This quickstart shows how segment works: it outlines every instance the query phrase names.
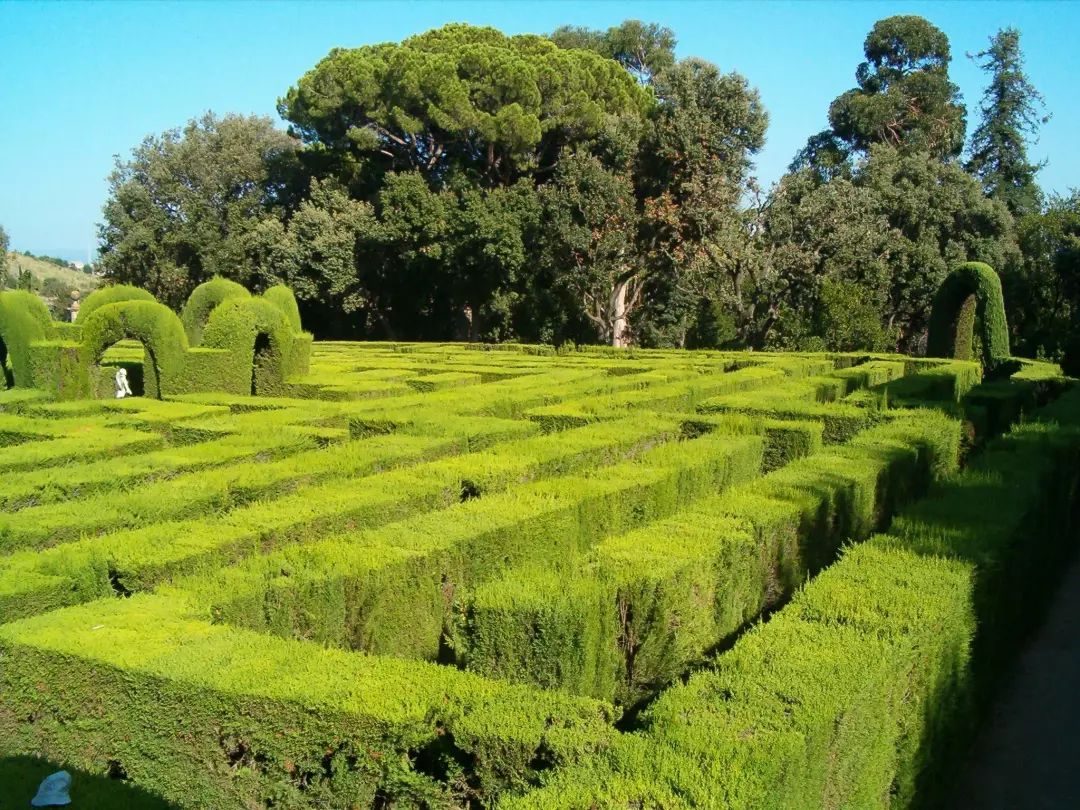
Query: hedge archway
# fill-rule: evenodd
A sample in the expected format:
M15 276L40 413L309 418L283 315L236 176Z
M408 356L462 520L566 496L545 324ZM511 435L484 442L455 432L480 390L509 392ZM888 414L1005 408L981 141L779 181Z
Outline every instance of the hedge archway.
M976 323L980 324L981 360L985 371L990 371L1007 361L1010 355L1009 337L1001 285L998 275L989 265L979 262L967 262L956 267L945 279L934 298L929 327L927 351L929 356L972 359Z
M131 339L140 341L145 348L144 379L147 395L160 398L164 392L179 390L188 344L181 321L171 309L155 301L127 300L98 307L84 323L80 351L81 362L88 368L97 367L106 349L120 340Z
M271 287L264 292L262 297L278 306L284 313L293 331L299 334L302 330L302 324L298 304L292 290L284 285L280 284Z
M83 324L99 308L107 305L124 301L145 301L156 302L155 298L149 291L130 285L115 285L100 288L91 293L81 304L76 323Z
M255 388L260 395L275 395L283 392L283 383L293 355L295 338L287 314L276 304L261 297L227 300L212 311L203 334L203 348L226 349L233 353L228 372L229 379L228 390L248 390Z
M220 304L228 300L239 298L250 298L250 292L240 284L221 277L216 277L197 286L188 298L182 311L181 320L190 345L195 346L202 344L204 330L211 313Z
M33 375L29 351L31 343L52 337L52 318L47 308L38 295L22 290L0 292L0 361L3 365L3 383L0 387L32 387Z

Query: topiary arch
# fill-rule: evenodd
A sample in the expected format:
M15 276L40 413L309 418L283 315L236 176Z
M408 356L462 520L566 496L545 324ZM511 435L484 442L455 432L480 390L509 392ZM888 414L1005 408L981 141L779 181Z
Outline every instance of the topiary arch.
M246 288L236 282L220 277L216 277L194 288L186 303L181 314L181 320L191 346L196 346L202 343L204 329L211 313L217 306L225 301L236 298L250 298L250 293Z
M204 348L228 349L232 355L224 384L227 390L265 395L279 395L283 393L283 381L293 370L296 340L287 314L276 304L268 300L254 297L224 301L212 311L203 333Z
M294 294L291 289L284 285L280 284L268 288L262 295L262 297L280 308L286 316L292 330L297 333L302 332L301 318L298 305Z
M1009 337L1000 279L989 265L979 262L968 262L958 266L946 277L935 297L930 319L927 350L929 356L971 359L974 352L973 345L975 322L979 322L983 370L990 371L1006 362L1010 355Z
M145 350L144 380L147 395L160 398L163 393L170 393L181 389L188 342L180 320L174 312L166 306L155 301L137 300L126 300L97 307L83 325L80 359L86 368L97 366L107 348L120 340L133 339L141 341Z
M119 284L100 288L94 291L82 302L77 319L77 323L82 324L99 308L111 304L123 301L157 301L151 293L143 289L130 285Z

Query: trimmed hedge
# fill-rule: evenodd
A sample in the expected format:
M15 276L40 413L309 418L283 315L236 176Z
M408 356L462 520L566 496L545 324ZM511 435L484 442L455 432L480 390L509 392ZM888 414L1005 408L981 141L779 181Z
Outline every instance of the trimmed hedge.
M979 262L968 262L959 265L945 278L934 299L929 324L927 353L932 356L971 360L975 321L979 323L983 365L986 370L993 370L1008 360L1010 355L1009 337L1000 279L991 266Z
M584 564L564 572L556 562L543 570L521 570L479 587L471 598L459 660L472 671L631 704L663 687L712 647L788 595L804 577L831 562L842 542L865 539L901 505L925 491L931 480L955 469L961 435L957 422L932 412L915 415L864 433L851 444L799 460L772 474L696 503L660 523L602 541Z
M146 351L146 361L144 375L144 392L146 396L159 398L165 393L183 390L183 371L188 342L179 318L168 307L151 300L125 300L115 303L105 304L93 310L83 323L83 339L80 348L80 360L86 369L98 365L105 350L114 343L123 339L141 340Z
M80 498L88 498L108 491L119 497L132 487L195 470L207 470L247 460L265 462L316 447L315 439L297 431L276 430L262 435L241 434L224 436L193 444L167 448L149 453L128 454L120 465L115 459L95 460L82 453L77 454L79 462L61 467L34 464L32 469L24 469L19 476L0 479L0 508L7 512Z
M119 302L132 301L157 302L155 298L149 291L130 285L121 284L97 288L81 304L76 323L81 326L85 324L93 313L101 307Z
M0 292L0 383L0 387L34 387L35 381L30 349L33 343L51 338L53 334L51 315L39 297L32 293L21 290Z
M305 486L274 501L249 503L222 515L197 520L161 522L163 508L186 514L214 503L244 496L243 483L236 470L209 471L153 485L124 496L61 504L2 515L1 543L8 548L36 549L0 556L0 604L8 615L23 615L47 601L26 576L31 573L66 579L62 605L109 594L113 580L132 592L151 587L172 575L216 568L262 549L307 540L362 523L371 528L462 501L463 489L492 495L516 483L611 462L676 436L678 426L655 419L640 419L619 424L607 423L555 436L541 436L505 443L487 451L430 462L411 469L384 470L452 452L464 452L478 442L471 436L452 436L436 441L382 436L333 449L328 471L338 475L336 479ZM307 453L277 463L279 478L317 474ZM95 529L115 529L112 533L39 550ZM267 491L267 480L255 466L245 480L257 482L259 494ZM373 474L360 487L352 476L364 473ZM124 531L116 528L142 524L148 518L159 522ZM503 434L505 427L496 424L495 435Z
M65 341L44 340L32 343L29 352L32 376L34 387L44 391L57 398L70 400L90 398L95 392L93 376L84 361L81 344Z
M285 550L201 582L193 581L184 588L204 594L216 616L259 630L316 639L339 646L435 659L448 618L447 594L496 575L510 565L534 562L555 565L568 562L606 534L671 511L693 498L701 487L721 486L754 473L761 443L754 437L704 441L688 448L669 444L648 450L642 457L583 474L556 477L478 498L470 498L443 511L416 515L403 521ZM558 467L568 474L599 460L596 451L609 456L614 448L583 449L582 453L559 460ZM564 446L573 439L563 434Z
M111 375L98 369L103 351L119 339L141 340L147 352L139 363L144 394L151 397L216 390L238 393L284 394L287 390L286 379L308 373L312 336L300 331L299 311L292 293L283 286L271 288L264 297L253 299L244 287L219 277L196 287L185 306L182 320L143 290L123 284L96 290L82 304L78 324L53 324L40 299L22 291L0 293L0 361L6 386L39 387L60 398L107 397L112 391ZM191 351L188 347L204 341L206 346Z
M137 784L147 785L164 798L189 807L281 806L314 808L377 805L448 806L470 799L489 805L499 793L537 783L542 772L607 746L614 735L612 710L601 703L492 682L445 667L330 650L207 623L189 615L182 601L146 595L124 600L113 599L0 626L0 688L6 710L0 713L0 751L36 754L89 769L98 769L105 758L113 761ZM44 683L50 709L41 712Z
M303 331L299 308L295 296L289 287L279 284L269 288L262 294L263 298L277 306L284 314L293 332L298 334Z
M218 305L211 313L203 334L203 347L209 349L226 349L231 353L224 377L217 381L215 388L233 393L248 393L272 396L280 396L286 394L285 379L295 374L300 362L294 334L287 317L278 305L260 298L233 298ZM206 379L200 381L204 386L212 381ZM194 386L189 390L201 390Z
M687 443L668 444L649 451L636 460L596 470L590 474L552 478L375 529L289 549L204 581L182 586L205 595L198 602L210 601L213 614L230 623L377 653L436 659L450 629L456 594L519 564L541 565L565 571L600 538L672 514L707 492L754 476L759 468L761 445L758 437L707 437Z
M224 301L236 298L244 299L250 297L249 291L240 284L222 277L216 277L197 286L187 299L181 313L181 320L190 345L199 346L203 339L203 331L212 311Z
M731 651L718 656L713 667L664 693L644 716L644 731L621 738L610 751L557 775L546 788L499 803L504 809L611 806L763 808L907 807L939 805L971 736L974 713L1003 668L1004 658L1035 616L1080 527L1080 391L1072 391L1039 413L1040 424L1026 425L991 443L966 472L946 480L894 522L891 531L849 551L768 622L743 636Z
M704 414L723 412L787 420L815 420L823 423L823 439L826 444L838 444L849 440L861 431L890 417L885 412L837 401L862 380L872 375L849 371L837 372L840 376L813 376L780 385L771 386L752 391L725 395L707 399L698 406L698 411ZM895 370L891 368L883 376L890 376Z

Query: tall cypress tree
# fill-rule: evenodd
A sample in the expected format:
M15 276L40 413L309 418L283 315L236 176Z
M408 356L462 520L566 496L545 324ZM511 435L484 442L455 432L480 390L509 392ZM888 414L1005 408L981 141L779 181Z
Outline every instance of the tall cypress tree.
M973 133L967 169L981 181L987 194L1002 201L1015 216L1038 211L1042 201L1042 194L1036 182L1036 174L1042 165L1030 162L1027 152L1027 136L1034 138L1040 125L1049 120L1049 116L1040 114L1045 105L1043 98L1024 73L1019 30L1005 27L992 37L989 49L972 56L991 77L980 106L981 122Z

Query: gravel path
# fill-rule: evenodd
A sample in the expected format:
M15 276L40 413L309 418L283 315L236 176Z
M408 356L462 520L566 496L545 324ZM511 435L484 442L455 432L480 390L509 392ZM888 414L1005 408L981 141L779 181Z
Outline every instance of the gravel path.
M991 713L976 740L964 772L960 775L955 800L949 807L994 810L1052 810L1080 808L1080 555L1076 555L1068 568L1049 609L1044 624L1029 641L1012 672L1006 677Z

